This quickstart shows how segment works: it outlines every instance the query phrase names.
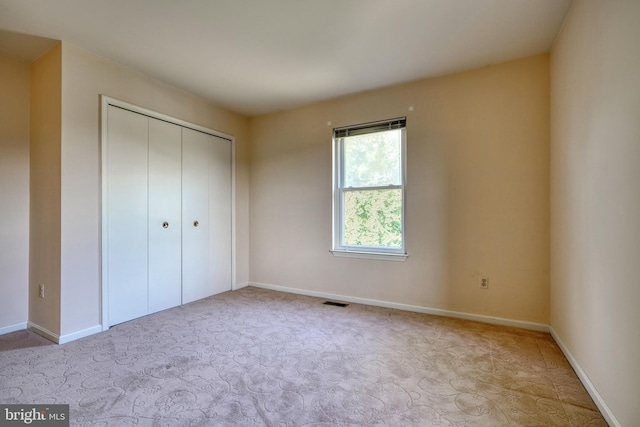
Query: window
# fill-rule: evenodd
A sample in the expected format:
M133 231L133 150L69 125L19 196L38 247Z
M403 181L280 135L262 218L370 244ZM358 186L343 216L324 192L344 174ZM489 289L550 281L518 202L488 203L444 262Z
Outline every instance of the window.
M337 256L350 256L402 260L406 259L405 248L405 134L406 118L383 121L334 129L334 182L333 253Z

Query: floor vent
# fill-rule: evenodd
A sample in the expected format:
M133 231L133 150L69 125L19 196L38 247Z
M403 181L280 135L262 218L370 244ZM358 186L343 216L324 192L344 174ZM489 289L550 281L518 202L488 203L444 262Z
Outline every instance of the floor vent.
M350 304L336 302L330 301L326 301L322 304L327 305L339 307L346 307Z

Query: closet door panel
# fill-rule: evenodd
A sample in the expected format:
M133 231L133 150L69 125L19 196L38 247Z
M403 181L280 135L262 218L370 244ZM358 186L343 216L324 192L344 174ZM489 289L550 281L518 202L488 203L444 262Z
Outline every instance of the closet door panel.
M180 305L181 299L181 130L179 126L155 119L149 117L149 193L148 214L149 252L148 263L149 285L149 313Z
M210 276L212 280L213 295L219 293L231 290L232 275L231 254L231 142L214 136L210 136L211 152L209 192L210 232L209 241L210 263Z
M183 127L182 132L182 243L182 303L188 303L212 295L212 283L209 274L209 231L210 227L209 214L209 178L210 146L209 135L189 129Z
M147 190L148 122L146 117L115 107L109 106L108 111L107 127L108 136L106 180L107 178L107 236L102 237L108 239L107 256L107 272L109 291L108 305L109 325L114 325L148 314L147 273Z

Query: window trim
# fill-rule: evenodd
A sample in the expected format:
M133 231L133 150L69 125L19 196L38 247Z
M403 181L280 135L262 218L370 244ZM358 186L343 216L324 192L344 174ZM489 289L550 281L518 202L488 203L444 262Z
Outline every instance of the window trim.
M331 253L337 257L357 258L392 261L405 261L408 256L406 249L406 117L399 118L333 129L332 152L333 178L333 195L332 248ZM344 193L350 191L373 190L384 190L387 189L402 189L402 244L400 248L373 246L365 246L343 245L344 219ZM398 185L363 187L343 187L344 171L344 149L343 138L358 135L383 131L394 129L400 129L401 158L400 163L402 184Z

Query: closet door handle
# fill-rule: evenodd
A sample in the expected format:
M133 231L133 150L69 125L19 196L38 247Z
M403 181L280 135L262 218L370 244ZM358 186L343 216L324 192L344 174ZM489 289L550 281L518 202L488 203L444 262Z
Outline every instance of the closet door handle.
M195 220L193 223L194 228L195 227L198 227L199 225L199 221Z
M166 229L169 227L169 223L166 221L165 220L162 224L162 226L165 230Z

